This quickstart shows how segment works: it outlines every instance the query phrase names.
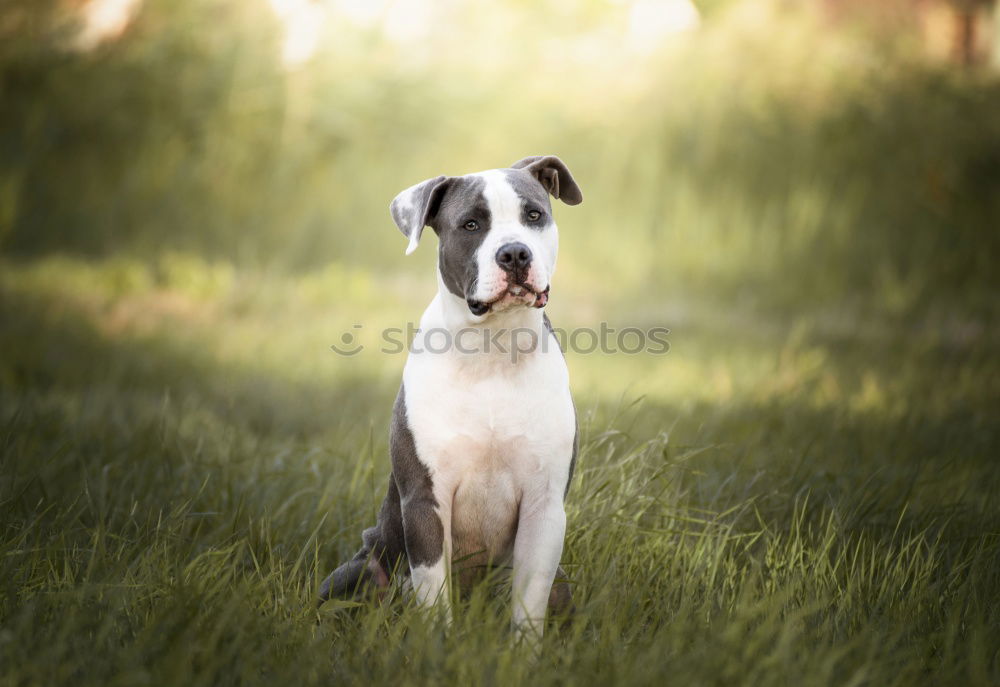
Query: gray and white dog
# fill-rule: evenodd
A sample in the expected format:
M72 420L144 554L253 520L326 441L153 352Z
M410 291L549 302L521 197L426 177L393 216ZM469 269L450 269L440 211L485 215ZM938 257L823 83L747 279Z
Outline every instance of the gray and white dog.
M528 157L507 168L454 177L438 176L404 190L391 203L392 218L409 241L407 255L416 249L425 225L433 228L439 239L437 270L438 292L423 314L407 360L390 427L391 476L376 525L363 531L363 548L322 582L320 599L356 596L370 590L385 591L394 576L407 576L420 605L441 605L450 616L450 583L466 590L485 568L512 566L513 626L519 635L541 636L547 608L562 612L571 606L570 588L560 567L566 524L564 499L576 460L577 426L565 362L543 308L547 303L557 255L558 231L551 212L550 195L572 206L582 202L582 193L564 163L556 156Z

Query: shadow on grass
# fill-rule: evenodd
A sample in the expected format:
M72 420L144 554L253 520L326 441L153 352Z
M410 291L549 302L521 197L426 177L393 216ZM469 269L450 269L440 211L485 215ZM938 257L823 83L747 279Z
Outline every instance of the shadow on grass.
M201 479L217 473L224 482L245 471L238 483L248 484L266 473L290 483L272 490L275 501L263 505L277 510L293 485L320 491L332 480L356 508L360 480L367 480L367 499L376 498L388 469L385 425L396 386L360 373L306 383L230 362L161 336L110 336L71 305L50 297L4 292L0 297L3 408L5 463L20 474L22 518L30 518L36 498L73 502L80 497L80 475L99 480L126 464L137 484L126 485L163 507L190 499L212 500ZM692 506L722 511L753 499L759 514L773 508L776 517L810 493L813 508L837 508L850 514L851 527L896 528L903 510L914 524L943 515L982 525L998 520L992 497L1000 488L1000 472L993 461L1000 441L989 403L993 392L989 367L983 381L962 387L954 404L912 402L898 412L815 405L800 388L784 399L745 399L688 406L643 401L626 408L592 399L577 399L584 416L584 447L580 471L604 469L602 452L628 456L645 446L644 462L629 466L640 474L676 464L674 495ZM935 386L975 372L977 355L957 355L951 345L908 353L913 394L933 394ZM900 358L899 341L851 340L839 331L830 343L838 353L827 362L835 377L850 376L860 357L890 367ZM129 490L120 489L120 509L132 506ZM68 456L81 474L62 474ZM338 548L351 549L356 533ZM575 484L569 500L581 493Z

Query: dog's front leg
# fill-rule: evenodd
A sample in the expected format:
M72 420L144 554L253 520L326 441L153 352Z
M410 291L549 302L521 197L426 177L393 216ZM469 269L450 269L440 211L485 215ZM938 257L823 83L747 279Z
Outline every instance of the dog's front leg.
M401 507L405 541L411 573L411 580L416 599L421 606L430 607L438 603L450 620L450 597L448 588L450 555L450 518L442 518L442 512L434 498L418 497L402 500Z
M405 386L401 386L395 403L390 432L390 450L393 466L393 477L398 489L404 543L411 574L411 582L418 603L428 607L440 601L446 613L450 618L448 586L451 546L451 502L442 503L437 498L447 492L441 484L435 484L426 461L419 456L409 422L406 407Z
M516 635L536 642L542 635L545 617L551 590L562 552L566 526L566 520L562 493L550 490L530 500L522 501L514 547L513 604L512 624Z

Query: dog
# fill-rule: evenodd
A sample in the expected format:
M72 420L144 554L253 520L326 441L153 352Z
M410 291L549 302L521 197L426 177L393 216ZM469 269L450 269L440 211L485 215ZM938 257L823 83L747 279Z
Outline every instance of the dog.
M424 312L412 343L392 415L389 438L392 470L376 524L363 532L361 550L322 582L319 598L357 598L372 590L383 595L394 579L407 577L418 604L442 607L450 620L451 583L466 591L486 570L512 567L512 625L518 637L541 637L547 610L564 614L572 608L572 593L560 565L566 526L564 501L575 466L578 446L578 427L565 360L543 308L548 302L558 249L558 230L552 214L550 196L572 206L582 202L582 193L565 164L555 155L522 158L509 168L459 176L436 176L402 191L389 205L393 219L408 241L407 256L416 249L427 225L438 235L437 294Z

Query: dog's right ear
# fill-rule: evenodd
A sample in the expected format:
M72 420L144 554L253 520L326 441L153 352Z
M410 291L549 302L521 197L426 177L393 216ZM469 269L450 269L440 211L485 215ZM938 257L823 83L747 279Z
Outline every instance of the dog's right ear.
M417 247L424 227L432 222L451 179L450 177L438 176L415 185L399 193L390 205L390 211L395 222L400 230L410 240L405 254L410 255Z

